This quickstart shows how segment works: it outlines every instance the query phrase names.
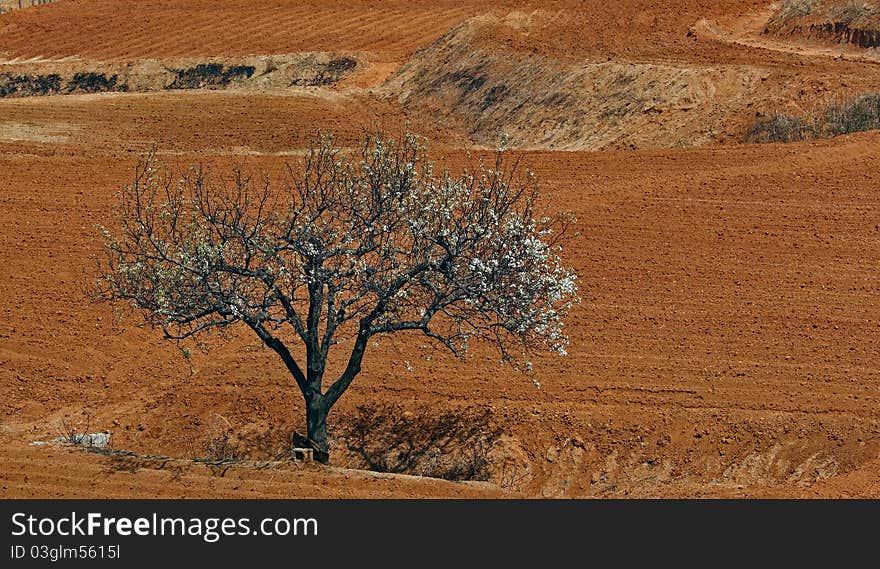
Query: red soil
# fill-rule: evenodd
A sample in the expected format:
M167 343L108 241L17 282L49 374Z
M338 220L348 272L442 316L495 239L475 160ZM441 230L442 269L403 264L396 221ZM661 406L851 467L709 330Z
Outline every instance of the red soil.
M467 140L453 127L358 89L254 95L212 92L93 95L0 100L0 437L0 496L336 497L569 496L877 496L878 490L880 356L880 196L880 133L789 145L729 145L625 152L527 152L524 161L536 171L551 202L576 213L579 234L565 253L580 275L583 300L570 318L571 355L536 359L540 387L498 365L493 354L479 349L465 362L425 351L420 337L400 336L385 340L367 356L363 372L330 417L340 425L361 405L376 401L453 410L474 406L489 408L506 441L499 453L523 469L514 481L495 474L487 486L310 467L260 470L243 466L220 473L179 461L167 466L27 444L57 436L60 423L90 412L92 429L111 429L114 448L179 457L195 455L218 414L238 430L273 440L302 426L302 402L280 362L244 333L187 363L175 346L103 306L88 305L82 290L94 273L91 256L100 250L95 223L110 223L114 194L129 178L138 155L154 141L173 165L205 160L219 168L237 161L272 170L300 150L317 127L336 129L343 143L355 142L363 128L398 127L406 120L435 141L434 155L456 166L466 163ZM127 58L364 50L377 61L399 62L470 15L485 11L475 3L352 2L290 8L286 2L125 2L61 0L55 4L0 16L0 51L11 57ZM523 52L536 46L558 58L612 57L677 63L761 65L806 86L877 73L869 62L835 61L686 36L696 20L748 13L763 2L641 1L543 6L562 15L527 35L493 36L490 43Z

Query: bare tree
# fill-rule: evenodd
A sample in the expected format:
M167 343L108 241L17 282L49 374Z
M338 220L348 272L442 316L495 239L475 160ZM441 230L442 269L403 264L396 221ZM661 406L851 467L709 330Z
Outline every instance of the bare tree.
M331 135L319 135L300 164L289 164L280 182L234 168L230 177L216 178L199 165L176 177L151 154L137 166L133 182L121 192L115 233L103 228L107 249L98 280L100 300L126 302L141 312L147 324L163 329L166 338L182 339L210 330L243 324L279 355L305 398L308 437L319 450L327 451L327 413L358 375L370 338L395 332L414 331L461 357L472 337L495 345L507 361L523 362L523 356L540 347L564 354L567 341L561 321L576 297L576 276L559 261L560 242L569 223L565 217L539 215L536 178L499 152L492 167L481 164L458 175L435 171L416 135L407 134L398 140L380 135L368 135L359 152L345 152L334 146ZM328 355L343 348L346 362L332 374L327 370ZM304 362L291 353L294 341L303 344Z

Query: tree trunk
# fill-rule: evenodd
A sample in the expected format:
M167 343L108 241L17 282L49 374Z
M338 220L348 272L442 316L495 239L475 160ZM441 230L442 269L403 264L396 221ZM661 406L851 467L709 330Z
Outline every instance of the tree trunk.
M329 406L321 395L315 395L306 401L307 436L311 441L315 443L319 450L325 453L328 453L327 432L327 418L329 411Z

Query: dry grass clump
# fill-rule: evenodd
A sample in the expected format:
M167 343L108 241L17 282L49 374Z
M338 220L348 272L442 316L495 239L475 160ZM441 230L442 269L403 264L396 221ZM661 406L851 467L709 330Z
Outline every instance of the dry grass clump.
M786 142L833 137L849 133L880 129L880 94L866 94L847 102L832 105L816 115L796 116L778 113L759 117L748 131L745 139L750 142Z

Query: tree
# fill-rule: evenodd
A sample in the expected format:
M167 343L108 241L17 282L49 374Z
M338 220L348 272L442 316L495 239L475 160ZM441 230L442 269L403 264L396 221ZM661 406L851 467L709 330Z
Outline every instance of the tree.
M244 325L280 357L304 397L308 437L320 451L327 451L327 414L360 372L371 337L399 332L418 332L461 358L472 338L493 344L507 361L522 362L523 356L538 348L564 353L568 341L562 330L562 319L576 298L576 276L560 262L559 250L569 219L538 214L538 190L534 175L499 151L493 166L480 165L459 175L435 171L416 135L407 134L400 139L369 134L359 152L345 152L335 146L330 135L319 135L299 164L288 164L280 182L233 167L231 175L216 179L204 166L193 166L177 177L151 153L137 165L133 182L120 192L115 233L103 228L106 255L99 268L98 299L125 303L140 312L147 324L162 329L166 338L179 340L212 330ZM344 368L331 373L327 364L330 353L345 349ZM301 342L306 357L297 360L289 347Z

